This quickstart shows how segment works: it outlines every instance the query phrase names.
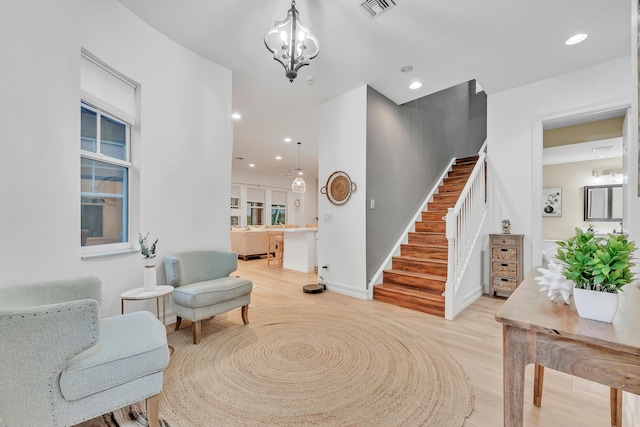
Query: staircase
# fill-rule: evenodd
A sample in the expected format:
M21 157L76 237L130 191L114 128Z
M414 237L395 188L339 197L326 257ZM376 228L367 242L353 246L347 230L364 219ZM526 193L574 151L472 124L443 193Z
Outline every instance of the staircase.
M448 241L446 235L446 223L444 219L448 208L454 207L478 159L476 156L456 160L447 176L422 215L421 221L415 222L415 231L408 234L408 243L401 245L400 255L392 258L392 269L383 271L383 283L373 287L373 299L412 309L444 317L445 311L445 299L443 295L447 281L448 261Z

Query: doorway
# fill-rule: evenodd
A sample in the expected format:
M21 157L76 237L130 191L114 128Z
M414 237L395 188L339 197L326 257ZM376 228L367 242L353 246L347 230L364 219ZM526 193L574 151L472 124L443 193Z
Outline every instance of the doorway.
M570 222L576 222L575 226L584 226L586 221L575 212L582 212L584 204L583 195L579 192L584 190L585 182L580 185L572 183L570 188L564 189L560 186L552 186L548 179L545 185L544 160L544 147L545 133L557 129L576 127L590 123L617 118L618 122L622 121L622 166L607 167L603 164L599 165L595 164L591 165L589 176L593 181L594 170L600 175L601 171L620 171L622 176L627 176L626 143L627 128L629 124L626 118L630 107L627 103L620 102L593 106L567 112L562 112L539 117L533 120L533 149L532 156L533 164L539 166L532 168L532 194L534 199L532 204L534 211L532 217L532 241L533 265L541 265L543 261L543 239L547 242L556 239L564 239L570 236L554 232L555 235L546 233L549 223L556 225L564 218L566 222L563 229L565 234L567 229L571 230ZM543 216L545 188L550 189L561 189L561 200L565 209L559 216L551 217ZM543 220L552 218L557 223L549 222L543 228ZM604 147L612 144L596 144L588 149ZM623 199L626 200L628 192L627 188L623 188ZM597 136L592 137L601 142ZM573 161L564 163L578 163ZM564 167L558 167L561 171ZM572 205L566 205L570 201ZM544 250L550 249L546 246ZM571 196L566 200L567 195ZM616 223L617 228L621 227Z

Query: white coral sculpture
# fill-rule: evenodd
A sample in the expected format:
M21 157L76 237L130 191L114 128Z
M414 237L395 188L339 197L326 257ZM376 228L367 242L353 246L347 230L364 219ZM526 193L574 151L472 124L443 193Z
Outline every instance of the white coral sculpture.
M542 273L542 276L534 278L541 287L540 291L543 292L548 291L547 296L555 303L560 304L564 303L569 305L569 300L573 290L574 282L566 279L564 275L563 276L564 267L553 262L549 262L548 269L540 268L536 271Z

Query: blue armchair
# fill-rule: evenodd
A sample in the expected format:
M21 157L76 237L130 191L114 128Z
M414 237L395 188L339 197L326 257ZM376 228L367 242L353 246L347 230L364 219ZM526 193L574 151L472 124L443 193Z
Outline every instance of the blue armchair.
M34 426L70 426L145 399L150 427L158 427L158 396L162 389L163 369L168 365L169 357L165 329L162 323L149 312L144 311L100 319L99 304L101 293L101 281L94 277L36 283L0 289L0 395L0 416L9 427Z
M194 345L201 341L201 324L203 320L240 307L243 323L248 324L248 309L253 285L250 280L238 277L229 277L231 273L237 270L238 252L214 250L204 250L178 253L166 257L164 262L168 285L174 286L175 290L171 295L173 305L177 318L175 329L179 330L182 318L192 321L192 332Z

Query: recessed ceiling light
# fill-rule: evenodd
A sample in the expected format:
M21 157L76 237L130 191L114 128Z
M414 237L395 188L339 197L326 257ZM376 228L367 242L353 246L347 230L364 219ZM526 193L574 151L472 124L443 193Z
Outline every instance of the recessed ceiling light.
M588 35L583 33L581 33L573 36L566 40L565 44L568 45L574 45L579 43L587 39Z
M298 171L298 175L301 176L303 175L303 171L299 170L301 171Z
M250 167L252 168L256 166L255 165L254 163L250 163L249 166Z
M422 83L418 81L413 81L409 86L409 88L414 90L422 87Z
M237 120L241 118L241 115L237 113L233 113L232 116L232 118Z
M275 156L275 159L278 160L282 160L282 156Z
M291 138L287 137L288 138L284 138L284 142L289 143L291 142Z
M405 73L409 72L413 70L413 66L409 65L403 67L399 70L404 73Z

